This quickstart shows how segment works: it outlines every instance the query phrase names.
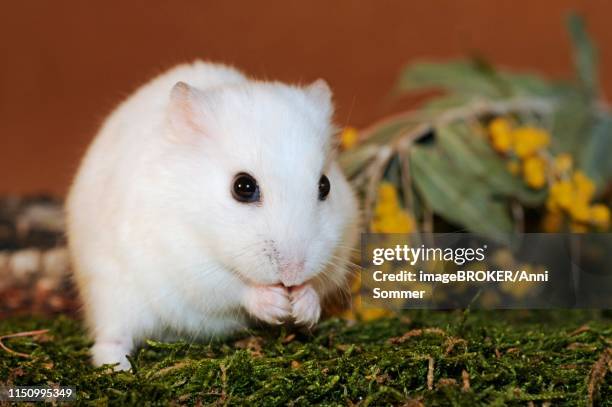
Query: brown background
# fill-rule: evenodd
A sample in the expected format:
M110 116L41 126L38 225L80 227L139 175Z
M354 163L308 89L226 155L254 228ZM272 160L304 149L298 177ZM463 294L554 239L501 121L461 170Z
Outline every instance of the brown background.
M535 70L558 77L571 75L571 58L564 23L569 10L577 10L587 18L590 31L600 45L602 81L608 95L612 92L612 33L611 29L612 1L494 1L488 0L406 1L305 1L78 1L23 0L3 2L0 23L0 194L48 192L64 195L81 154L104 117L121 98L160 71L179 62L200 58L231 63L256 76L291 81L310 81L320 76L326 78L336 93L338 123L362 126L415 100L396 101L388 94L400 69L405 63L422 58L446 59L476 53L504 66Z

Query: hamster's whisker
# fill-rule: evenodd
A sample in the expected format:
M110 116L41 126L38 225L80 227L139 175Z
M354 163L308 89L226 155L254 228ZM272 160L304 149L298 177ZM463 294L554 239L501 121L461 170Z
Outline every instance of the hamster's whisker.
M350 302L351 298L350 286L348 279L344 276L339 276L338 280L334 280L328 275L324 274L320 274L319 278L320 277L324 285L327 282L336 287L339 294L340 294L342 302ZM326 266L338 267L339 266L330 261L326 261L323 265Z
M344 279L344 274L336 273L320 273L321 278L331 283L335 286L340 285ZM346 269L343 265L338 264L334 262L333 263L332 259L322 262L320 267L325 268L330 267L338 269Z
M340 256L332 254L329 259L336 260L341 262L346 266L343 268L347 269L348 272L352 273L355 271L359 271L363 269L364 268L360 265L355 263Z
M360 253L360 249L350 246L343 245L338 243L334 246L337 248L346 250L352 253Z

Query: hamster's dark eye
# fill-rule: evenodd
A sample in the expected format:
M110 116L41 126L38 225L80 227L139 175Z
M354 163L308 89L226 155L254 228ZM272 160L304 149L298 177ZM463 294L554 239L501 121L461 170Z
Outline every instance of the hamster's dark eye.
M256 180L250 175L246 173L238 173L234 178L232 189L232 195L237 201L245 203L251 203L260 201L260 192L259 187Z
M318 199L322 201L326 199L330 191L331 185L330 187L330 182L326 175L322 175L319 181L319 185L318 190L319 190Z

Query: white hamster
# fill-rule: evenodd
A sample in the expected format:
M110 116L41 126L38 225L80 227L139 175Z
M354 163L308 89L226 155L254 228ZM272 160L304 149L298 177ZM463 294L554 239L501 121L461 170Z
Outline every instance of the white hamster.
M322 79L304 87L249 79L235 69L222 65L197 61L175 67L140 88L107 118L84 157L67 199L68 238L76 282L84 304L85 317L95 341L92 351L94 364L119 363L118 369L130 369L126 356L145 338L179 337L190 339L223 335L249 325L249 321L258 320L273 324L289 321L313 326L321 315L321 299L346 283L349 256L358 236L356 198L334 158L331 91Z

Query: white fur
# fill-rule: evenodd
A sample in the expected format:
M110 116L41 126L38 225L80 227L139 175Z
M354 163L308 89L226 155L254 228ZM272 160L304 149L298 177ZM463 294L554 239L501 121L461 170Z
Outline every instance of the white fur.
M146 337L161 338L168 332L187 339L225 334L244 327L251 317L270 323L288 321L312 325L319 319L321 298L345 283L347 260L356 238L356 201L334 158L330 144L332 108L329 89L321 79L306 88L251 80L230 67L197 61L174 68L140 88L109 116L91 145L78 172L67 201L68 235L76 280L84 303L86 319L96 341L92 351L95 364L118 363L122 370L130 367L125 356ZM232 199L231 182L238 172L247 172L257 179L263 197L260 204L244 204ZM326 201L318 201L318 180L323 173L330 179L331 191Z

